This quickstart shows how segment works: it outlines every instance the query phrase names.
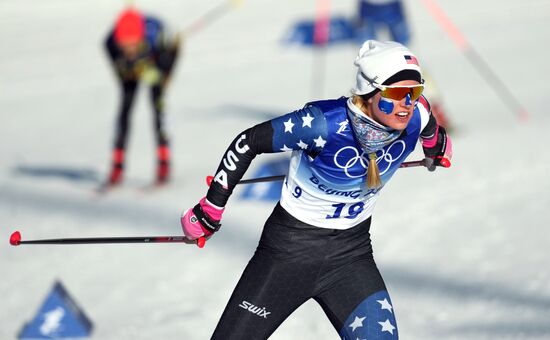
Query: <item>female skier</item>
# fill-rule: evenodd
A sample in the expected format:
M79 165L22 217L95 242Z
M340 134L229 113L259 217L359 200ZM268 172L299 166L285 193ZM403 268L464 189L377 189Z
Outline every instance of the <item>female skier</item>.
M228 198L256 155L284 151L292 151L290 166L283 186L281 199L266 222L256 251L243 273L213 334L212 339L267 339L294 310L312 297L318 302L342 339L399 339L391 300L373 258L369 231L373 209L380 191L411 152L420 138L429 170L438 165L449 167L452 149L449 137L431 114L428 102L422 95L423 85L421 70L415 55L400 43L369 40L363 44L355 61L357 68L356 85L349 97L307 103L303 108L250 128L238 134L226 151L206 196L194 207L183 214L181 221L184 234L190 239L212 236L220 227L220 221Z

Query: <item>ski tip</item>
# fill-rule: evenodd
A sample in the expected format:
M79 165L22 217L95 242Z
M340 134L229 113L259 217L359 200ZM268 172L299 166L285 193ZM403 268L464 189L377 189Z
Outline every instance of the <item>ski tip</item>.
M207 176L206 179L207 186L210 187L213 179L213 176Z
M21 235L19 231L16 231L12 233L10 237L10 244L13 246L18 246L21 242Z
M197 245L199 248L203 248L205 246L206 240L204 237L201 237L197 239Z

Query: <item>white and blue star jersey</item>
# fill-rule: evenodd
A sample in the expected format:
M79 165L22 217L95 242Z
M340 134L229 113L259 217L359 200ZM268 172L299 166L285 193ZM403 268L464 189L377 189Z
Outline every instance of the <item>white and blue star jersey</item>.
M272 120L273 136L273 152L292 150L290 165L282 190L281 205L289 213L303 222L322 228L343 229L351 228L371 216L380 190L390 179L400 165L415 148L421 131L427 123L430 114L429 109L418 101L415 105L413 116L406 129L398 138L377 152L377 161L383 186L377 189L367 189L366 176L368 165L368 156L361 148L354 136L347 110L356 109L348 98L343 97L339 99L320 101L307 104L303 109L287 114Z

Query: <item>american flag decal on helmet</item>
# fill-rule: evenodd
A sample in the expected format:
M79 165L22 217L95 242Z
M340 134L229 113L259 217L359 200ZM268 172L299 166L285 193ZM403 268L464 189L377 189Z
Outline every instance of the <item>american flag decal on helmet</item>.
M416 57L409 55L405 55L404 57L408 65L409 64L414 64L418 66L419 66L418 61L416 58Z

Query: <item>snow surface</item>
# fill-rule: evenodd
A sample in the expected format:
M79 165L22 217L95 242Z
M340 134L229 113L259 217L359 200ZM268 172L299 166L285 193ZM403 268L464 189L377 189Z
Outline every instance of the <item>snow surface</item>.
M6 241L0 243L0 339L14 339L24 323L31 320L56 279L60 279L94 323L93 339L209 339L233 288L256 246L263 223L274 203L242 201L233 196L226 209L223 229L203 249L179 244L36 246L11 247L7 241L12 231L20 230L24 239L66 237L180 235L179 215L205 194L204 176L213 173L226 146L237 133L254 124L301 107L307 100L348 94L354 80L353 60L357 47L347 43L328 49L324 86L312 86L312 64L316 58L311 50L285 46L279 42L293 22L315 15L314 1L250 0L188 39L167 97L168 118L173 139L175 181L166 189L145 194L141 189L153 180L155 160L148 94L142 89L133 116L125 187L99 198L92 191L107 173L118 92L101 44L123 1L104 0L0 0L0 238ZM407 1L414 37L413 48L439 85L451 120L455 123L453 168L430 173L420 168L403 169L385 189L375 212L372 228L375 256L393 300L402 339L550 339L550 267L547 253L550 245L550 154L544 136L549 130L548 94L550 19L550 2L543 0L443 0L437 1L485 61L529 111L529 119L522 123L423 7L423 1ZM270 339L334 339L339 337L315 302L308 302L289 317ZM219 1L139 0L139 6L162 17L176 29L184 28ZM355 0L332 1L334 13L352 15ZM259 156L249 173L263 161L273 156Z

